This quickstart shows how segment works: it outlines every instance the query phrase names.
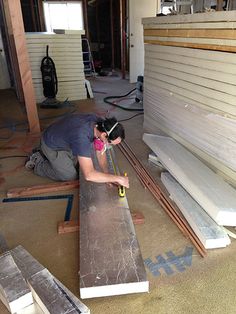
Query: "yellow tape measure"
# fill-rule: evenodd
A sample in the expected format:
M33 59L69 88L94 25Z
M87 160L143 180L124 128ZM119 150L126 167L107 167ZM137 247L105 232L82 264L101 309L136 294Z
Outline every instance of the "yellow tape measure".
M118 193L120 197L124 197L125 195L125 187L123 186L119 186L118 189ZM124 173L124 176L127 176L127 173Z

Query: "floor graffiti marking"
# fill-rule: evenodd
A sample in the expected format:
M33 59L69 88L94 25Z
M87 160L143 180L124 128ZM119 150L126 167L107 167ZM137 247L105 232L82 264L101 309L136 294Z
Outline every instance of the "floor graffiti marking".
M180 255L176 255L171 251L165 252L166 258L161 255L156 256L156 262L154 262L149 258L145 259L144 262L145 265L153 275L154 276L159 276L161 275L161 271L159 270L163 270L167 275L173 275L176 270L179 272L183 272L187 269L186 268L191 266L192 265L192 261L193 247L186 246L184 253Z

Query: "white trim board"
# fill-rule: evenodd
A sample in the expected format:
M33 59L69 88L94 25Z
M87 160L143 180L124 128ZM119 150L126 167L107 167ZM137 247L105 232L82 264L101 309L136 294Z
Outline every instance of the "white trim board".
M167 137L150 134L144 134L143 137L144 142L157 154L163 164L173 176L204 209L219 225L236 226L236 191L219 176L216 174L202 162L188 151L181 145L171 138Z
M194 231L206 249L212 249L216 248L225 247L230 244L230 240L226 232L218 225L216 223L204 210L182 187L168 172L161 172L161 180L170 194L170 198L174 201L183 214Z

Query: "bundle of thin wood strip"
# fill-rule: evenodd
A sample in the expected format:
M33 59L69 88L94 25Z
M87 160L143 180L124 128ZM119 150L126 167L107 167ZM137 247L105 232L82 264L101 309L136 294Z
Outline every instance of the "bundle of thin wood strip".
M149 190L165 211L169 216L175 223L184 235L188 237L191 241L201 256L204 257L206 254L206 250L201 242L192 229L189 225L187 221L177 210L172 204L167 197L148 172L143 166L142 164L135 155L130 146L124 141L118 146L121 151L125 156L132 166L136 172L143 186Z

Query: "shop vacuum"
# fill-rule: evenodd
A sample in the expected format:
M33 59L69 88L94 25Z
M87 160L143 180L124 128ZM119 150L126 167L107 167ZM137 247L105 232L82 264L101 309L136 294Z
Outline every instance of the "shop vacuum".
M70 105L68 101L66 100L63 102L57 101L56 97L58 90L58 81L57 77L55 64L51 57L49 57L49 47L47 44L46 49L46 56L42 59L41 64L41 68L40 66L42 76L43 92L43 93L46 98L39 107L46 109L53 108L59 108Z

